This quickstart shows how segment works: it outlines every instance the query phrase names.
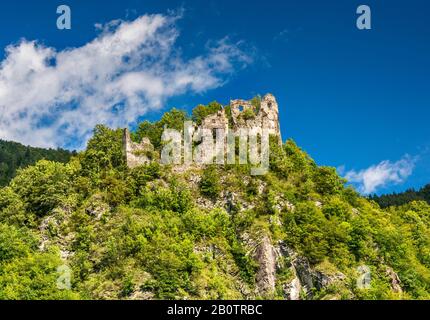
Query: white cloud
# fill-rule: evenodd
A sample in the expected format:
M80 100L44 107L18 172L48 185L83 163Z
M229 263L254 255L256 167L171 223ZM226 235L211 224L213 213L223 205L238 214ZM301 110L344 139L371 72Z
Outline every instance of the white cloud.
M104 25L97 24L96 28L102 31L100 35L92 41L80 47L59 51L42 45L36 41L23 40L6 48L6 55L0 66L0 138L38 146L61 146L70 145L80 148L89 137L94 126L100 122L113 127L126 126L148 111L161 108L168 98L188 92L199 93L223 85L227 76L239 68L251 63L251 58L240 49L241 43L231 44L227 38L208 44L204 54L187 60L181 57L180 51L174 47L178 34L175 24L177 17L157 14L142 16L131 22L115 20Z
M402 183L412 174L417 158L406 155L394 163L387 160L380 162L379 164L370 166L369 168L358 171L353 170L349 171L345 174L345 178L350 182L358 186L359 191L365 194L369 194L375 192L378 188L386 186L390 184L397 184Z
M283 30L276 34L273 39L274 41L281 40L288 41L287 35L288 36L290 32L291 31L287 29L283 29Z

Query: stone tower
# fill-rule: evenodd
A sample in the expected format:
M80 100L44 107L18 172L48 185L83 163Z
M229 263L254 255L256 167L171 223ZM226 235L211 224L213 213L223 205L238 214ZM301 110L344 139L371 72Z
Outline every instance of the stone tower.
M242 128L252 129L255 128L268 129L269 134L277 136L281 144L282 141L279 120L279 113L277 101L272 94L267 94L262 98L259 110L255 110L255 107L248 101L240 99L231 101L230 105L232 114L233 126L233 130L237 131Z

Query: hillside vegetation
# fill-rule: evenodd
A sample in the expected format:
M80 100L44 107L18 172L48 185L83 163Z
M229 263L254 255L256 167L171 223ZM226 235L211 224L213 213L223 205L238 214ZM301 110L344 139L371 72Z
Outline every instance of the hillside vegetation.
M377 202L382 208L386 208L392 206L397 206L406 204L412 201L425 201L430 204L430 184L429 184L418 190L412 189L404 191L406 192L388 194L379 196L375 195L370 196L370 199Z
M43 159L65 163L69 161L72 155L72 153L66 150L60 149L46 149L27 146L14 142L0 140L0 186L4 186L8 184L11 179L15 176L17 169L26 167L34 164L38 161Z
M122 149L122 132L97 125L87 148L65 163L43 160L18 172L9 184L0 190L0 299L247 299L258 298L293 299L430 299L430 206L422 200L384 210L376 203L360 196L339 177L334 168L319 166L291 140L281 146L276 143L271 144L270 172L263 176L250 176L250 167L243 165L193 167L186 171L156 163L131 169L125 165ZM174 109L156 123L144 122L134 134L136 139L147 135L158 148L160 127L180 128L186 114ZM70 289L58 287L59 267L70 268ZM207 112L200 107L195 117Z

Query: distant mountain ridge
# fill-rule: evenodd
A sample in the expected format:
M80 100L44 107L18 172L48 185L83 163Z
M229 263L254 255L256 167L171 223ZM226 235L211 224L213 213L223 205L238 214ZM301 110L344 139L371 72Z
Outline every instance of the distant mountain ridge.
M406 204L412 201L425 201L430 204L430 184L427 185L418 190L413 189L409 189L403 192L399 193L395 193L378 196L376 195L372 195L368 198L377 202L382 208L386 208L392 206L398 206Z
M24 145L16 142L6 141L0 139L0 186L5 186L15 176L17 169L26 167L34 164L38 161L44 159L64 163L68 162L74 153L63 149L50 149L38 148Z

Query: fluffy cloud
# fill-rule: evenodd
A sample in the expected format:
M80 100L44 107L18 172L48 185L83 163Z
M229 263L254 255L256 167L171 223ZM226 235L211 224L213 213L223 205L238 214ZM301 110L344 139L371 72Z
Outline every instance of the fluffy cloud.
M148 111L161 108L168 98L188 92L199 93L222 85L226 79L236 68L245 66L251 62L251 58L239 49L240 43L232 44L226 39L208 44L203 55L188 59L183 58L175 47L178 32L175 24L177 17L161 15L144 15L131 22L116 20L104 25L96 25L101 33L97 38L81 47L59 51L42 45L35 41L24 40L6 48L6 55L0 66L0 138L17 141L37 146L65 146L82 147L96 124L103 123L113 127L126 126Z
M406 154L403 158L393 163L387 160L363 170L357 172L353 170L349 171L345 174L345 177L348 181L357 185L359 191L365 194L369 194L375 192L378 188L386 186L390 184L398 184L404 182L412 173L417 159Z

